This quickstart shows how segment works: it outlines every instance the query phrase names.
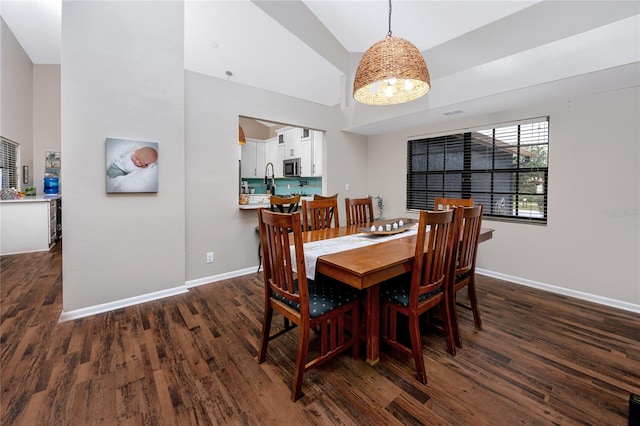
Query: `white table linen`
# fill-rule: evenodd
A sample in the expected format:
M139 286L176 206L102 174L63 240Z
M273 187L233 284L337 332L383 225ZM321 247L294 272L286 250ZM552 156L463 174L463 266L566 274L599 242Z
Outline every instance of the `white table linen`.
M411 226L408 230L397 234L389 235L376 235L363 233L350 235L318 241L309 242L304 244L304 251L306 275L309 279L315 279L316 266L317 258L320 256L358 248L391 240L417 234L417 223ZM292 261L294 271L297 273L295 251L294 246L291 246Z

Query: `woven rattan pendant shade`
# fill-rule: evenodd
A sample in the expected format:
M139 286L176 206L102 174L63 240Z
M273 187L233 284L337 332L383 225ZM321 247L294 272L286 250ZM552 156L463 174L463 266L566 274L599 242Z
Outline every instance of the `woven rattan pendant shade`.
M239 145L244 145L246 144L246 140L244 131L240 125L239 128Z
M422 55L415 45L404 39L392 36L391 25L391 15L392 9L391 0L389 0L389 26L387 36L370 47L364 54L357 68L354 81L353 92L354 99L361 103L371 105L386 105L399 104L417 99L426 94L431 89L429 71Z
M353 95L358 102L370 105L387 105L403 103L417 99L426 94L430 89L430 78L426 63L420 51L411 43L404 39L387 35L384 39L377 42L366 51L357 69L354 82Z

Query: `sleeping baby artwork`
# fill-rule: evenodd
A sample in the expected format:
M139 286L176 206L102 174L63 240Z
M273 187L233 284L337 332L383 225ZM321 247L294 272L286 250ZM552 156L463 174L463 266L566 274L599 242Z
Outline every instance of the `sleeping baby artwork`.
M106 138L106 193L141 193L158 192L158 143L128 140L124 139Z

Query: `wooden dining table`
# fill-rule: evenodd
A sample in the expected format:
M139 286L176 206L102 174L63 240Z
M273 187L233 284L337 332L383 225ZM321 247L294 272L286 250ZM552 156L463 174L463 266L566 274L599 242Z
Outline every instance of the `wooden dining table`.
M321 274L340 281L355 288L365 291L366 358L368 363L372 365L379 361L380 342L380 284L389 279L403 274L412 270L415 252L416 234L407 236L378 243L319 256L316 262L316 274ZM311 231L303 232L303 242L307 243L360 233L359 227L367 227L372 224L361 224ZM491 239L494 230L489 228L482 228L479 241L483 242Z

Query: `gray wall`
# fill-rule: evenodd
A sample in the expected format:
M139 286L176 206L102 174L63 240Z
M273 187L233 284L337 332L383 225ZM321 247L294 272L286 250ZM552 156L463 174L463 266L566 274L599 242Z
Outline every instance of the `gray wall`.
M183 2L62 2L62 61L61 86L62 98L63 224L64 235L63 258L63 307L66 312L108 303L151 293L184 291L185 273L185 178L183 37L184 19ZM105 141L108 137L157 142L159 146L159 192L154 194L105 194Z
M187 281L208 281L226 273L255 271L258 264L258 237L255 231L257 218L255 210L243 211L238 209L238 115L247 116L325 130L324 177L328 193L340 192L341 197L366 195L367 177L366 168L367 146L365 137L341 132L338 127L340 109L327 107L191 72L186 72L185 83L186 109L186 199ZM215 261L211 264L205 264L206 252L214 251ZM350 191L344 192L344 183L350 183Z
M61 152L61 126L60 107L61 99L60 86L61 82L60 65L34 65L34 75L33 130L34 134L33 151L33 166L31 170L30 186L35 186L38 194L42 194L44 190L43 182L45 165L45 156L47 151ZM61 190L64 185L64 167L61 167L61 175L60 180ZM64 158L61 157L61 162L64 166Z
M20 144L21 164L29 166L29 182L21 187L35 186L38 194L43 194L44 160L46 151L61 151L60 89L60 65L33 65L4 20L0 20L1 32L1 69L0 134Z
M484 226L496 229L493 240L481 245L477 266L497 275L526 284L580 296L608 303L623 302L620 306L638 309L640 302L640 151L638 118L640 114L640 89L636 88L611 92L485 116L450 121L435 125L369 137L369 188L380 188L385 198L385 215L390 217L406 215L406 142L411 136L436 134L521 119L550 115L548 225L542 226L484 220ZM383 175L375 171L386 169L394 171Z
M0 17L0 50L1 54L0 67L0 135L20 144L21 164L32 166L33 150L33 65L13 34L4 21Z

